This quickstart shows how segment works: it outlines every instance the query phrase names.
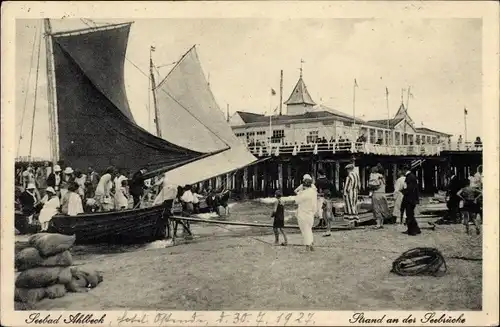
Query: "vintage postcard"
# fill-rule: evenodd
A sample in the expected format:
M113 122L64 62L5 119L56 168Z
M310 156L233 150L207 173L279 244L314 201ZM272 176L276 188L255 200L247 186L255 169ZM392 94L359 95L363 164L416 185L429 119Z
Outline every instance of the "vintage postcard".
M373 326L498 326L499 122L499 5L495 2L434 1L371 2L315 1L111 2L2 2L1 214L1 324L7 326Z

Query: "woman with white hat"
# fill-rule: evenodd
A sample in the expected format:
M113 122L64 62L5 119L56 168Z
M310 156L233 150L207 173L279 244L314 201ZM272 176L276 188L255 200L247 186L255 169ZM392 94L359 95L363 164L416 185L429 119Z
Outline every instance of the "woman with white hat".
M318 214L317 206L318 204L316 187L313 184L312 177L308 174L303 175L303 183L295 190L296 196L295 200L298 205L297 218L299 226L303 239L304 244L307 250L313 251L313 234L312 230L315 218Z
M56 192L56 194L60 195L60 187L63 180L62 178L61 171L61 167L58 165L54 165L54 168L52 173L48 176L47 181L47 185L48 187L52 187Z
M36 194L35 188L36 188L34 183L28 183L26 187L26 190L22 193L20 197L20 201L22 208L22 212L27 215L32 216L36 211L35 207L39 201L39 200Z
M46 192L47 200L44 205L40 213L39 217L39 221L42 227L42 231L46 231L48 227L49 222L53 216L57 214L59 210L60 206L60 201L56 194L55 190L51 187L47 187Z
M74 170L70 167L66 167L64 171L64 176L63 181L67 183L74 181Z

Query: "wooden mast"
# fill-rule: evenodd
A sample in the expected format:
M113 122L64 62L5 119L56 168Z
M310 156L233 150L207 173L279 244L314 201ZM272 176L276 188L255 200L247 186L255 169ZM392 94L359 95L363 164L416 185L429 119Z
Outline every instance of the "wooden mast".
M279 112L280 117L282 114L283 92L283 70L281 70L280 81L280 95Z
M47 96L48 96L50 133L51 153L51 158L53 163L56 164L58 160L59 156L59 148L58 129L57 112L56 101L55 80L53 56L52 45L52 33L51 24L49 19L44 19L45 40L46 50L46 65L48 85L48 89Z
M155 79L154 74L154 68L152 58L152 53L155 49L156 48L152 47L150 49L150 71L151 85L151 89L153 97L153 103L155 111L155 118L154 120L156 128L156 132L158 137L161 137L161 131L159 123L158 115L158 111L156 97L155 91L156 87Z

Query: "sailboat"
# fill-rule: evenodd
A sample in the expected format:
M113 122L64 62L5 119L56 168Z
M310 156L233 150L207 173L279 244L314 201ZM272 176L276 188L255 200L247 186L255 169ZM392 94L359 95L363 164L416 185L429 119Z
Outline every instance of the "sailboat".
M129 33L132 23L111 24L104 26L52 33L50 20L44 19L46 39L49 115L51 134L51 150L53 162L62 159L76 168L94 167L99 171L113 164L134 171L144 168L149 170L148 177L179 169L186 165L223 153L231 149L231 145L223 139L218 148L199 148L194 150L171 141L168 134L161 138L151 134L136 124L130 110L125 90L124 75L124 65ZM75 216L57 215L52 218L49 224L49 231L65 234L76 234L76 243L92 243L109 242L116 243L152 240L164 237L166 225L164 214L170 210L172 203L146 208L85 214ZM187 108L177 106L169 109L180 113ZM191 132L192 125L179 126L187 133ZM190 113L199 121L208 117ZM176 175L184 174L184 171L177 171ZM184 180L179 185L188 184ZM192 112L200 108L191 108Z
M157 128L160 137L196 152L203 151L213 152L228 145L228 150L199 160L167 172L166 178L174 184L180 185L196 183L237 170L256 162L255 158L235 135L216 101L202 68L196 47L195 45L186 52L164 78L156 86L154 80L154 74L151 74L153 81L153 95ZM190 126L187 138L185 126Z

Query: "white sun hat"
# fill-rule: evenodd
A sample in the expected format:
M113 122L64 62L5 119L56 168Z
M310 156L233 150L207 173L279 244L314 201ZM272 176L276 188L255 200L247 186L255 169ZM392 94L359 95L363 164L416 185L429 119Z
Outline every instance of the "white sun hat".
M311 180L312 182L312 178L309 174L305 174L303 177L303 181L307 180Z
M59 165L55 165L54 168L54 172L60 172L61 171L61 167Z
M66 167L64 171L65 174L72 174L74 172L72 168L70 167Z

